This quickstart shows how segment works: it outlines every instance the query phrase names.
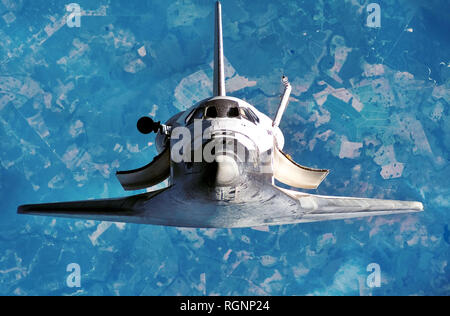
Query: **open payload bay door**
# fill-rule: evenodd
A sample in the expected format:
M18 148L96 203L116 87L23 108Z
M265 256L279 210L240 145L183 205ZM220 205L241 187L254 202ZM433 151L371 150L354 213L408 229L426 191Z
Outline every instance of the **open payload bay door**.
M156 185L168 178L170 174L170 151L168 147L164 151L154 158L152 162L145 166L137 169L126 171L118 171L116 175L122 186L126 190L135 190L144 189Z
M298 188L307 189L316 189L329 173L329 170L323 169L316 169L303 166L295 162L285 153L276 146L274 146L273 175L275 179L287 185Z

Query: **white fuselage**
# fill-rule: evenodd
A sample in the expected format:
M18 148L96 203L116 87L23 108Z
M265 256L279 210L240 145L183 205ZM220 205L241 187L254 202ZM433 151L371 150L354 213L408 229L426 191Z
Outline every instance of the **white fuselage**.
M202 118L211 123L211 132L214 132L223 130L235 132L244 135L251 140L257 145L260 152L266 151L273 147L275 140L279 149L284 148L284 137L279 127L272 125L273 120L263 113L259 111L253 106L245 101L234 97L226 96L219 96L217 97L209 98L208 101L219 100L230 100L238 103L239 108L248 108L257 116L259 120L256 124L242 117L236 118ZM203 100L189 108L181 115L176 120L173 124L175 126L184 126L188 125L186 121L189 116L199 105L206 100ZM209 126L203 126L202 135Z
M241 196L245 196L244 191L250 181L272 183L272 163L274 147L282 148L284 144L284 136L278 127L272 125L272 120L247 102L233 97L218 96L201 101L173 119L169 120L172 127L171 139L166 145L171 147L171 184L177 183L184 186L186 190L194 189L196 195L207 194L214 192L213 196L219 196L218 200L223 200L223 196L230 198L225 192L240 191ZM224 145L218 149L217 144ZM232 114L227 116L227 111ZM213 158L209 157L212 152Z

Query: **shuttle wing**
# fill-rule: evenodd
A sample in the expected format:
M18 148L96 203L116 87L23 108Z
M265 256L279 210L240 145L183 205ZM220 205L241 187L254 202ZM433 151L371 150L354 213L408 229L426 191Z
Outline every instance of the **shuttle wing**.
M314 189L318 187L323 180L328 174L330 170L322 169L316 169L305 167L295 162L285 153L279 149L275 145L274 154L274 177L279 181L285 184L289 185L293 187L307 189Z
M165 188L157 191L142 194L119 198L80 201L22 205L18 209L18 214L24 214L50 216L72 218L76 218L92 220L139 223L145 222L141 219L145 216L145 208L148 202L170 188ZM155 204L155 209L161 208L162 205ZM155 222L158 223L158 215Z
M280 188L279 189L300 202L299 207L305 212L300 220L295 222L300 223L355 218L371 216L400 214L404 213L419 212L423 211L423 207L422 202L389 200L365 198L314 195Z
M260 193L247 202L234 205L217 204L210 201L189 200L185 195L174 186L151 192L122 198L55 203L23 205L18 208L18 213L23 214L51 216L106 221L202 228L222 228L245 227L290 224L330 220L355 218L368 216L387 215L414 212L419 212L423 210L422 203L418 202L397 201L361 198L322 196L303 193L268 185Z
M183 191L178 189L176 185L152 192L120 198L54 203L21 205L18 209L19 214L39 215L81 219L118 222L201 228L221 228L244 227L290 223L301 217L302 213L297 201L270 184L265 187L249 202L234 204L222 204L209 200L190 199Z

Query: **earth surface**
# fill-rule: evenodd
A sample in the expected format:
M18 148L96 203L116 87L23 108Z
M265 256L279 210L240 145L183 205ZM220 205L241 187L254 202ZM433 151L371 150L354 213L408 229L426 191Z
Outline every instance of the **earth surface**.
M404 295L450 295L450 165L450 123L449 116L450 80L449 1L379 0L380 28L367 23L369 1L254 1L228 0L222 3L227 94L246 100L270 116L274 116L282 89L280 79L285 73L293 85L291 100L281 124L286 140L284 150L304 166L332 169L330 175L314 193L320 194L423 201L425 212L418 214L242 229L190 229L16 215L18 204L126 196L115 176L115 171L132 169L147 164L156 154L153 136L138 134L135 121L144 114L163 121L212 94L213 26L214 0L153 1L77 0L82 13L79 27L68 22L67 0L0 0L0 279L0 295ZM81 268L81 287L69 287L67 267L73 262ZM381 286L370 287L371 263L380 267Z

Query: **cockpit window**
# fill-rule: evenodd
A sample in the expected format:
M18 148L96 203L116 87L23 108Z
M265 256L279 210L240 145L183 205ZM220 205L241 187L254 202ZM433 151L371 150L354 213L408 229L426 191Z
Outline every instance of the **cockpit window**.
M233 118L239 118L240 116L239 107L235 106L233 106L223 109L225 108L219 108L219 109L214 105L207 107L206 112L205 118L226 118L224 117Z
M193 119L202 119L204 114L204 109L202 108L198 108L195 112L193 116Z
M188 116L186 123L188 125L192 123L195 119L202 119L204 115L204 109L205 108L201 107L196 109Z
M215 106L209 106L206 111L206 118L217 118L217 110Z
M192 123L195 119L201 119L230 118L243 118L255 124L259 122L258 116L249 108L243 107L239 107L239 104L235 101L223 99L217 99L215 100L210 100L203 103L199 104L197 108L193 109L186 119L186 124L188 125Z
M230 107L228 110L227 116L230 118L235 118L239 117L239 111L238 107Z
M251 122L255 124L259 123L259 118L254 113L251 109L247 108L241 108L241 113L242 117L243 117Z
M258 116L249 108L247 109L248 111L250 116L252 116L255 122L259 123L260 121Z
M247 120L249 120L249 119L245 111L244 112L244 108L239 108L241 117Z

